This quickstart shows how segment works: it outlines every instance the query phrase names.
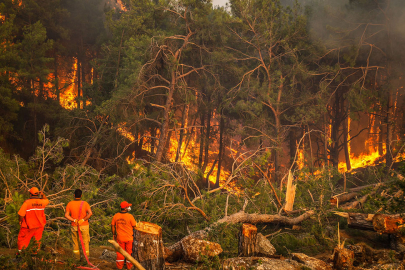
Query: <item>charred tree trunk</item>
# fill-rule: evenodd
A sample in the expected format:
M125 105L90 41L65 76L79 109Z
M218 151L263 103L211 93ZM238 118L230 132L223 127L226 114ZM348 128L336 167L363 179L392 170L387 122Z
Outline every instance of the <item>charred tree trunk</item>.
M202 170L203 174L204 173L208 165L209 159L210 134L211 126L211 119L212 113L210 109L209 108L207 115L207 124L205 136L205 140L204 155L204 160Z
M295 171L297 167L296 162L294 162L295 157L297 149L297 145L296 136L295 130L292 128L289 133L289 149L290 155L291 165L290 165L293 171Z
M178 162L180 159L181 161L181 150L183 141L185 124L187 117L188 117L189 105L184 105L182 118L180 134L179 135L178 146L177 148L175 162Z
M340 115L340 98L338 94L339 93L336 93L333 111L334 111L333 115L331 133L331 138L332 142L330 148L330 157L332 162L332 166L337 167L338 167L339 159L339 129L340 123L339 119Z
M324 118L324 154L325 166L327 166L329 165L328 152L328 130L327 117L325 113Z
M58 59L56 54L55 52L54 63L54 87L57 100L58 104L60 104L60 97L59 82L58 65Z
M223 154L224 150L223 137L225 122L224 123L224 118L221 114L220 127L220 133L219 146L218 167L216 179L215 188L219 188L220 177L221 169L224 153Z
M248 257L255 256L256 252L257 227L254 225L246 223L243 223L239 232L239 238L238 253L240 257Z
M168 139L169 127L170 117L170 113L172 106L172 101L176 85L176 77L175 70L173 70L171 76L171 82L169 87L169 91L167 97L163 115L163 123L162 121L160 136L155 158L159 163L162 159L165 148L167 137Z
M348 126L349 124L349 113L347 113L346 112L347 117L345 119L343 123L343 144L345 156L346 166L347 170L350 171L351 169L350 155L349 150L349 146L350 142L348 141L349 133L350 131ZM347 112L349 111L349 104L346 106L348 107L346 110ZM343 105L345 103L342 103L342 107Z
M164 250L162 236L162 231L161 227L155 224L147 222L139 222L134 230L134 239L132 253L132 257L138 261L144 268L152 270L158 270L165 269L164 257Z
M312 143L310 130L308 125L307 127L308 133L308 138L310 154L310 171L312 175L314 172L314 161L313 154Z
M150 152L152 152L149 154L153 155L155 153L156 139L156 128L152 127L151 130L151 148Z
M202 168L203 158L204 145L204 141L205 135L204 137L205 119L205 115L206 114L202 113L200 119L201 123L200 134L200 139L199 156L199 168L203 169Z
M391 108L391 92L390 88L387 92L387 106L386 110L387 110L386 114L385 123L387 125L386 132L386 166L387 168L391 168L393 161L392 151L391 147L392 133L392 124L390 123L391 119L390 120Z
M81 75L82 79L81 82L81 89L83 109L86 107L86 99L85 86L84 88L86 81L86 71L85 66L86 61L85 57L82 58L81 71Z
M384 155L383 144L384 144L383 140L383 136L384 130L383 132L382 122L380 118L379 123L378 140L378 150L379 156L383 156Z
M78 56L77 62L77 66L76 70L77 74L77 108L80 109L81 107L81 75L81 67L80 69L81 63L79 58Z

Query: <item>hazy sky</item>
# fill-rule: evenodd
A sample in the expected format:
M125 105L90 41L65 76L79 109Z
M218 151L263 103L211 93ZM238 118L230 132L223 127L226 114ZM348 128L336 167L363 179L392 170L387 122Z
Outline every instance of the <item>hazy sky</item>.
M220 6L224 6L226 2L227 4L228 0L214 0L212 1L213 5L213 6L220 5Z

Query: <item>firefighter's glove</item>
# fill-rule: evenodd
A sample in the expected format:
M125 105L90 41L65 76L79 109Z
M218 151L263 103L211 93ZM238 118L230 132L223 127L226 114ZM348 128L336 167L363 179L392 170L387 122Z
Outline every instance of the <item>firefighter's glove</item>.
M84 219L82 219L78 221L78 223L80 226L83 222L84 224Z

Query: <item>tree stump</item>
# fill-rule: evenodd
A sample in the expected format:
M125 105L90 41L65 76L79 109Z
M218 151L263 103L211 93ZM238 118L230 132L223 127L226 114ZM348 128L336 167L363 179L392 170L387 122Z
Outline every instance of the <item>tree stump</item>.
M256 253L256 244L257 232L257 228L255 225L244 223L241 227L239 234L239 241L238 250L239 256L246 257L254 256Z
M351 250L341 247L336 247L334 250L333 260L333 264L334 268L332 269L343 270L348 270L353 269L354 256L354 252Z
M158 270L165 269L164 254L164 250L162 238L162 231L161 227L155 224L147 222L138 222L134 230L134 240L133 244L132 255L145 269L150 270Z

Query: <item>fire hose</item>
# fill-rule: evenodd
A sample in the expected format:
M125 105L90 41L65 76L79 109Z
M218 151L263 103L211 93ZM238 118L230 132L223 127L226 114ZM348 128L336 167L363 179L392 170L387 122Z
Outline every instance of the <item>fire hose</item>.
M86 259L88 265L92 266L91 267L87 267L81 266L76 267L76 268L81 269L86 269L101 270L95 266L91 263L90 262L87 256L87 251L86 251L82 236L81 229L80 231L80 226L77 222L77 227L79 236L82 249L84 255ZM82 201L80 205L79 212L79 217L80 219L80 215L82 208L84 202Z

